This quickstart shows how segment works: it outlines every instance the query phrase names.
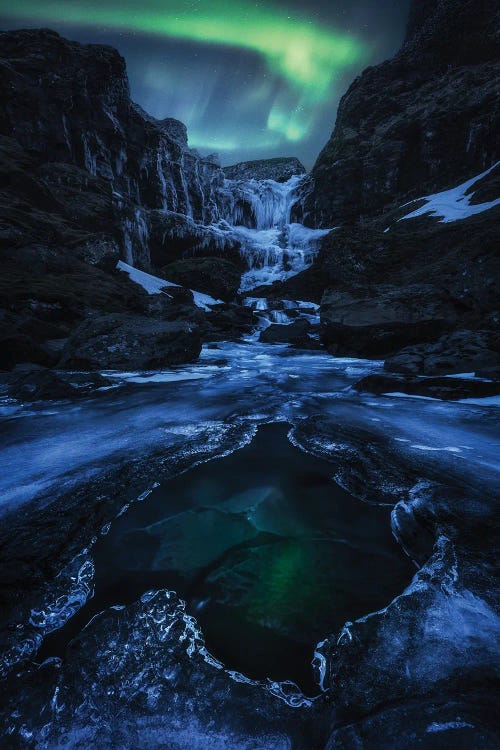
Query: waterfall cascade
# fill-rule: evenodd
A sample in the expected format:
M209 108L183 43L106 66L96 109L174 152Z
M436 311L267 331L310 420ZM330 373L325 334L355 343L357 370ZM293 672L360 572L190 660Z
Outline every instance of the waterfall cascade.
M292 176L287 182L281 183L271 180L225 180L220 208L221 219L217 225L220 231L229 232L241 243L240 253L250 269L243 275L241 291L247 291L255 287L286 279L309 267L317 252L320 239L331 230L327 229L311 229L290 221L291 209L297 198L297 189L303 178L299 176Z

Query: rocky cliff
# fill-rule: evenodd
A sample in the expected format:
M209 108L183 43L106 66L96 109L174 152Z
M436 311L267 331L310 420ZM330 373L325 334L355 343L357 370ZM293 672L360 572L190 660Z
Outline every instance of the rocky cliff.
M188 147L186 127L175 119L154 120L131 101L124 60L114 48L97 45L84 45L66 40L50 30L24 30L0 33L0 248L3 276L0 286L0 338L4 343L0 367L6 369L27 361L49 366L71 360L74 352L61 359L61 351L75 327L90 316L112 313L163 319L163 330L151 329L151 340L172 341L173 334L165 329L166 323L184 322L177 334L185 340L171 349L166 344L161 364L194 359L199 351L199 333L208 320L189 294L154 298L115 267L120 258L141 269L155 271L186 256L223 256L230 265L231 292L224 291L224 298L232 298L242 269L236 241L207 225L219 218L217 195L226 177L215 157L204 158ZM142 331L146 325L141 317L131 325ZM131 353L125 346L123 365ZM152 351L149 360L160 361Z
M333 134L319 156L312 170L309 191L303 203L304 220L312 226L334 226L376 214L392 205L456 184L481 171L498 159L498 133L500 122L498 82L500 72L498 30L498 4L492 0L416 0L412 4L405 42L400 51L393 59L365 70L353 83L341 101Z
M171 210L209 224L218 214L213 190L223 181L223 174L215 158L204 158L188 147L186 127L175 119L156 120L131 101L124 59L111 47L71 42L48 30L28 30L0 34L2 60L1 81L3 93L0 114L0 131L3 135L14 136L21 146L46 162L70 163L110 182L114 190L145 208Z
M488 367L491 373L500 365L500 342L495 332L498 322L500 271L496 238L500 207L500 171L497 135L500 122L498 83L500 70L498 36L498 5L493 2L466 2L462 0L413 1L405 42L395 58L365 71L352 85L340 103L335 130L302 187L302 199L293 210L309 225L337 227L324 240L313 266L274 290L274 294L321 301L322 339L333 354L386 358L386 368L409 373L439 374Z

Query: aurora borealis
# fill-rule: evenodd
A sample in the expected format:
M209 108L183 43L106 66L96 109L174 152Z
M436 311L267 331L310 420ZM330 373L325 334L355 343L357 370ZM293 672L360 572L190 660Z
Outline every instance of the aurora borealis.
M224 164L242 159L280 155L295 155L310 165L332 128L336 105L346 86L364 67L387 56L401 40L408 2L354 0L350 3L320 0L303 3L294 0L255 3L248 0L43 0L19 0L9 14L0 5L0 21L2 28L45 26L80 41L108 43L117 47L126 58L133 98L156 117L174 116L188 125L189 143L204 152L219 151ZM377 20L385 13L384 24Z

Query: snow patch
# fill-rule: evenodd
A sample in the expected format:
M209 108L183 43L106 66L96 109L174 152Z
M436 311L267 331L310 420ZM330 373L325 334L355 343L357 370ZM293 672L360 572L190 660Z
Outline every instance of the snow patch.
M162 293L169 295L165 290L169 288L180 288L180 285L165 280L148 273L135 268L124 261L117 262L117 268L127 273L132 281L138 284L150 294L158 294ZM223 304L223 302L212 297L194 290L190 290L193 294L195 305L206 311L210 311L211 306Z
M466 194L469 189L495 169L500 164L500 160L488 169L454 188L422 197L411 202L422 200L426 202L423 206L402 217L399 221L405 220L428 214L434 217L440 217L440 223L447 223L467 218L490 209L500 204L500 198L487 202L472 205L470 201L475 193Z
M445 731L452 729L471 728L475 728L473 724L460 720L458 721L453 721L441 723L437 722L433 722L426 727L426 733L435 733Z

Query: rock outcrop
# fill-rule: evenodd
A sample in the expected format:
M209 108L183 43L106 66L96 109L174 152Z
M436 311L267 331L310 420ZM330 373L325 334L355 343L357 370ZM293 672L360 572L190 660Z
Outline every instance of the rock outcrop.
M111 183L114 191L146 209L164 209L184 214L208 224L217 216L215 192L224 175L214 157L205 159L188 147L186 127L172 118L156 121L131 101L124 60L114 48L97 45L84 45L69 41L49 30L24 30L0 34L2 102L0 110L0 133L15 137L22 148L36 155L43 162L74 165Z
M389 366L398 368L411 359L411 372L425 372L434 344L447 353L435 375L443 372L445 358L454 373L469 369L469 357L454 331L467 330L476 340L474 362L496 366L490 348L478 351L495 327L494 316L499 307L500 270L496 237L500 196L497 134L500 122L497 86L500 51L496 34L498 10L495 3L449 0L413 1L405 43L395 58L363 72L342 99L333 135L299 190L303 196L293 209L294 216L313 226L338 227L324 238L312 267L273 289L273 294L321 301L322 340L334 354L368 357L391 357ZM396 352L409 346L417 346L415 353L405 351L400 359Z
M226 230L208 226L219 218L218 194L226 177L214 156L204 158L188 146L186 127L175 119L154 120L131 101L124 59L111 47L74 43L49 30L22 30L0 33L0 252L3 271L0 308L1 369L10 369L19 363L30 362L46 366L57 366L66 339L80 326L79 336L91 331L93 324L81 326L82 321L110 313L126 316L144 315L161 320L202 323L203 313L193 306L192 294L185 300L152 297L115 269L119 258L145 270L156 270L176 260L201 256L235 262L238 266L230 280L228 270L225 299L233 298L241 262L238 243ZM168 364L192 360L196 345L177 348L175 354L144 359ZM108 356L109 366L126 366L125 353L121 362ZM95 360L105 366L106 355L102 354ZM198 328L209 336L210 324ZM184 275L182 283L196 289ZM95 349L94 335L86 344Z
M88 319L72 334L62 354L59 366L67 369L92 370L100 369L119 370L128 368L141 370L154 369L183 363L197 361L201 348L201 342L197 328L184 322L171 322L152 320L144 316L136 316L112 314Z
M192 287L215 298L229 302L235 298L241 283L241 272L236 265L229 260L218 258L195 257L177 260L161 269L162 276L172 282L187 287Z
M342 221L354 221L360 216L371 216L391 205L456 184L481 171L498 159L497 135L500 123L497 82L500 72L498 36L498 6L493 0L478 3L473 0L415 0L412 5L406 38L401 50L393 59L365 70L353 83L341 101L334 132L313 167L308 193L303 204L304 220L312 226L336 226Z
M280 183L285 182L293 176L301 175L305 175L306 171L301 162L295 157L279 157L275 158L243 162L223 168L226 179L237 180L246 180L253 179L258 180L271 179Z

